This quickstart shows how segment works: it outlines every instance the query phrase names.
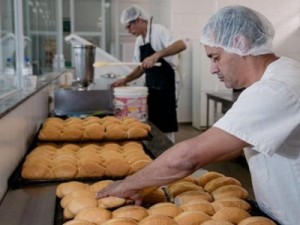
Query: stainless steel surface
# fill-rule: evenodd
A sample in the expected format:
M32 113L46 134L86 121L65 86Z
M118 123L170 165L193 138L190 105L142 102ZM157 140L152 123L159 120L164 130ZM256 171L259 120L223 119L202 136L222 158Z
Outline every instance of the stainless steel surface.
M29 187L21 189L11 190L8 192L0 206L0 224L3 225L54 225L54 217L56 196L55 193L56 189L56 185L48 185L50 186Z
M107 114L111 114L113 110L113 95L111 90L81 90L83 91L75 90L60 89L55 91L54 96L54 110L56 115L61 116L68 116L92 115Z
M93 64L95 60L95 46L91 45L75 45L73 46L74 54L75 74L76 84L79 86L86 87L93 82L94 78L94 69Z

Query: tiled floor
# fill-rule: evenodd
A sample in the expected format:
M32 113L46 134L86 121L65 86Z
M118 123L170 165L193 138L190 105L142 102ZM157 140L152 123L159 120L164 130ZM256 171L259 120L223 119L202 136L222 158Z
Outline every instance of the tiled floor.
M253 199L254 201L254 196L251 181L250 174L245 161L243 158L241 158L236 160L216 163L213 163L206 166L203 169L210 171L214 171L222 173L228 176L234 177L240 181L245 189L249 192L249 199ZM179 130L175 135L175 139L176 143L177 143L186 139L194 137L202 133L198 130L192 127L191 124L179 124ZM203 171L204 170L200 170L195 173L196 176L200 176Z

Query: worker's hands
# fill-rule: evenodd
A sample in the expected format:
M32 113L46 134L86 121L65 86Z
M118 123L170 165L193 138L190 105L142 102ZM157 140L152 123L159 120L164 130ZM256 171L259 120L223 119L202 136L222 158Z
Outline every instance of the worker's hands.
M126 79L127 78L123 78L121 79L120 79L111 84L111 88L122 86L125 86L127 84Z
M109 196L113 196L130 200L134 200L136 205L141 205L142 201L142 199L140 195L140 191L138 190L128 189L124 183L123 179L112 183L98 192L97 191L96 198L104 198Z
M159 55L156 53L155 53L150 56L144 59L142 63L142 67L145 69L151 68L153 67L155 63L157 63L159 59Z

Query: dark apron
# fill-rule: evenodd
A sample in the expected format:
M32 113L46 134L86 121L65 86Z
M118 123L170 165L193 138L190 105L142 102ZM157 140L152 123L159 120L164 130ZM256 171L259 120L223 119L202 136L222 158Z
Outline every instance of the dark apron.
M177 117L176 110L175 82L175 73L171 65L162 58L158 61L163 65L154 67L145 70L146 76L146 85L148 88L149 93L148 98L148 119L155 125L163 132L173 132L178 131ZM151 17L150 24L149 43L140 46L141 61L155 53L155 52L151 45L151 31L152 19Z

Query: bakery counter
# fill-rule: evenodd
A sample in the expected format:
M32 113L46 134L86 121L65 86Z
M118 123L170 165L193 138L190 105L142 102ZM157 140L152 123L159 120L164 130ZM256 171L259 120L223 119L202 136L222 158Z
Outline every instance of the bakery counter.
M3 225L51 225L55 224L55 217L56 193L55 195L57 184L46 184L44 185L37 185L27 186L22 188L16 189L9 189L6 194L2 200L0 207L0 224ZM157 128L153 124L149 123L152 127L151 136L148 140L143 141L143 143L147 149L152 155L155 158L159 156L160 154L173 145L173 143Z

